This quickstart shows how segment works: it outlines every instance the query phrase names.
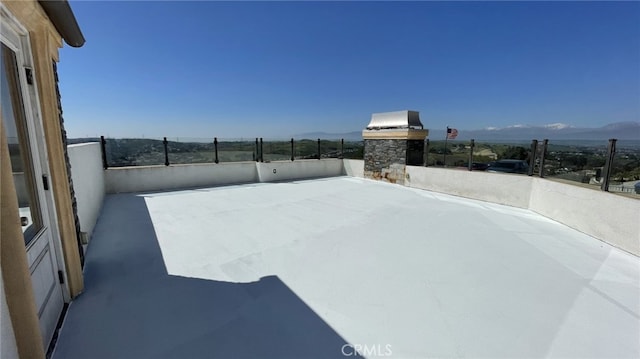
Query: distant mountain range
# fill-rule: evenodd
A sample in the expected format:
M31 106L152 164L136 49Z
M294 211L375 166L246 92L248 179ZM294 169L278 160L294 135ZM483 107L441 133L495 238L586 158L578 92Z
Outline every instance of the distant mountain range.
M343 139L353 141L357 141L362 140L362 131L352 131L354 132L340 133L314 132L304 133L293 135L294 138L299 139L315 139L320 138L318 139L336 140Z
M521 141L534 139L565 140L607 140L611 138L622 140L640 140L640 122L619 122L610 124L597 128L576 127L561 123L557 123L540 126L516 125L500 128L493 127L476 130L466 130L459 127L457 140L467 140L472 139L487 141ZM338 133L312 132L295 135L296 138L309 138L358 140L362 140L362 131L352 131L354 132ZM444 140L446 129L429 129L429 140Z

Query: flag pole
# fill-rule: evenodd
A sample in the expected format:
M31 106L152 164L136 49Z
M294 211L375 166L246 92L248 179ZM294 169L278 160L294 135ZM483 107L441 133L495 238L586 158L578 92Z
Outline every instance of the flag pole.
M448 125L445 132L445 145L443 153L443 166L446 167L446 158L447 142L449 135L449 133L450 129Z

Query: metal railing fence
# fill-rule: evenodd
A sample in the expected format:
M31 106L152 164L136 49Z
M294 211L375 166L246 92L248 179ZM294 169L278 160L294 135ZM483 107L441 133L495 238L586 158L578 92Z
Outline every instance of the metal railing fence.
M491 164L504 159L518 160L526 164L525 169L513 172L526 175L544 177L572 182L604 191L640 194L640 143L611 139L607 141L565 141L533 140L529 143L495 143L487 141L447 141L431 141L427 138L424 143L423 166L436 166L465 169L472 171L486 170L497 171ZM363 159L364 141L292 138L288 139L239 138L109 138L101 137L103 167L150 166L164 165L253 161L264 162L335 158Z
M250 161L266 162L275 161L311 159L344 158L362 159L363 149L363 141L355 141L314 139L296 139L292 138L288 140L257 138L242 138L238 139L220 138L187 138L183 137L143 138L105 138L103 135L100 139L102 150L102 162L105 169L112 167L143 166L208 163L216 163Z

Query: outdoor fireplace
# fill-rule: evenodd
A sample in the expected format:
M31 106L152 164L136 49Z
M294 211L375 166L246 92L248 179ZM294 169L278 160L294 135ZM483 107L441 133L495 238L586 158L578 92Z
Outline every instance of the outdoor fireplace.
M424 140L428 134L428 130L424 129L419 117L419 111L395 111L397 112L374 113L369 124L363 132L364 146L364 177L394 183L403 184L405 179L405 165L423 165L424 151Z

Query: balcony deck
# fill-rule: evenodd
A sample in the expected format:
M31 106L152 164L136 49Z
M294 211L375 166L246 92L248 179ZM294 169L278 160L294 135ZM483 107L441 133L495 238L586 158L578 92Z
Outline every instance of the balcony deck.
M86 256L84 293L71 303L53 355L55 359L92 358L345 358L357 345L365 357L385 356L399 358L452 357L640 357L640 259L607 244L527 210L349 177L282 183L264 183L158 193L107 195Z

